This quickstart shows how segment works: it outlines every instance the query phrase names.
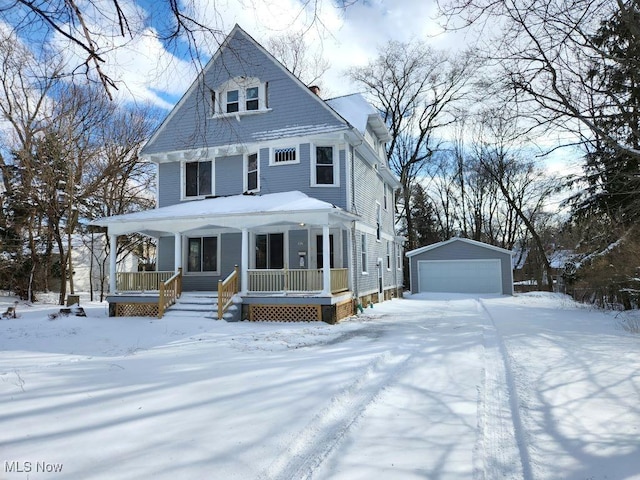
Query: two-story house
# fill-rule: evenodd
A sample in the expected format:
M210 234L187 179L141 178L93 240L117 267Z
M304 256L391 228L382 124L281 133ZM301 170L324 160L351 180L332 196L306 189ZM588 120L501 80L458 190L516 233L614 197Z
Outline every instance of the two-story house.
M177 273L183 291L211 291L237 267L237 296L242 302L242 318L257 320L323 320L332 322L353 314L354 297L364 305L402 294L402 239L394 233L394 194L401 184L387 166L384 143L389 140L389 132L377 111L358 94L323 101L315 88L305 85L237 25L179 102L144 146L141 155L158 166L157 209L107 218L94 222L107 227L113 245L119 235L137 232L157 238L159 271L167 272L160 282ZM110 285L111 314L120 315L156 313L150 300L159 284L136 278L111 276Z

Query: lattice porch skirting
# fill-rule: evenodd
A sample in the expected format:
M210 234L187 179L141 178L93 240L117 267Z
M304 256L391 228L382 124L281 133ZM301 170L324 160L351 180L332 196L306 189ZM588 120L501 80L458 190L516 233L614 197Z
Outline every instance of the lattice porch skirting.
M117 303L115 306L115 316L120 317L132 316L153 317L157 318L159 313L158 306L158 302L154 303Z

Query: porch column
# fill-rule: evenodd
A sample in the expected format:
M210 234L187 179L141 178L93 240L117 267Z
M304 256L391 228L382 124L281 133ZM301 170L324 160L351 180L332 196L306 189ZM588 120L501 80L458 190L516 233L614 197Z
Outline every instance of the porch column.
M117 235L109 235L110 246L109 257L110 262L109 279L109 292L113 295L116 291L116 276L117 254Z
M330 259L330 234L328 225L323 225L323 266L322 264L323 271L323 288L322 295L331 295L331 282Z
M174 242L174 272L178 272L178 269L182 267L182 237L181 233L175 233L174 236L175 241Z
M246 295L248 291L248 278L249 256L249 233L247 228L242 228L241 249L241 270L240 274L241 280L241 290L240 295Z

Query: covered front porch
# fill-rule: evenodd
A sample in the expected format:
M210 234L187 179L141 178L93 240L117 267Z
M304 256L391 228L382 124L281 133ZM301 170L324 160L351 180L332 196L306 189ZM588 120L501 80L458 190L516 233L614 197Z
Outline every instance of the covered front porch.
M172 297L164 307L160 306L159 316L185 291L197 290L218 291L219 302L228 303L234 295L248 305L335 305L351 299L351 228L356 216L325 202L311 198L297 191L260 196L244 195L196 200L158 209L99 220L97 224L107 226L111 244L115 246L119 235L136 232L158 238L158 265L161 270L153 272L121 272L110 276L110 303L122 303L125 298L138 303L140 297L151 298L158 294L158 302L162 303L162 295ZM116 258L112 255L110 259L112 272L116 271ZM247 311L246 318L256 317Z

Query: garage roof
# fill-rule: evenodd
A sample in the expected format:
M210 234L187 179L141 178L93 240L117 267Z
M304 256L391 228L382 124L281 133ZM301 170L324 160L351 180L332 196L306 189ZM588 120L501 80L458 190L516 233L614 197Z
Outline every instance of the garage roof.
M513 255L512 251L499 247L485 243L465 238L455 237L454 238L441 242L429 245L410 251L405 254L408 258L422 253L427 251L436 249L444 246L454 242L462 242L495 251L508 254Z

